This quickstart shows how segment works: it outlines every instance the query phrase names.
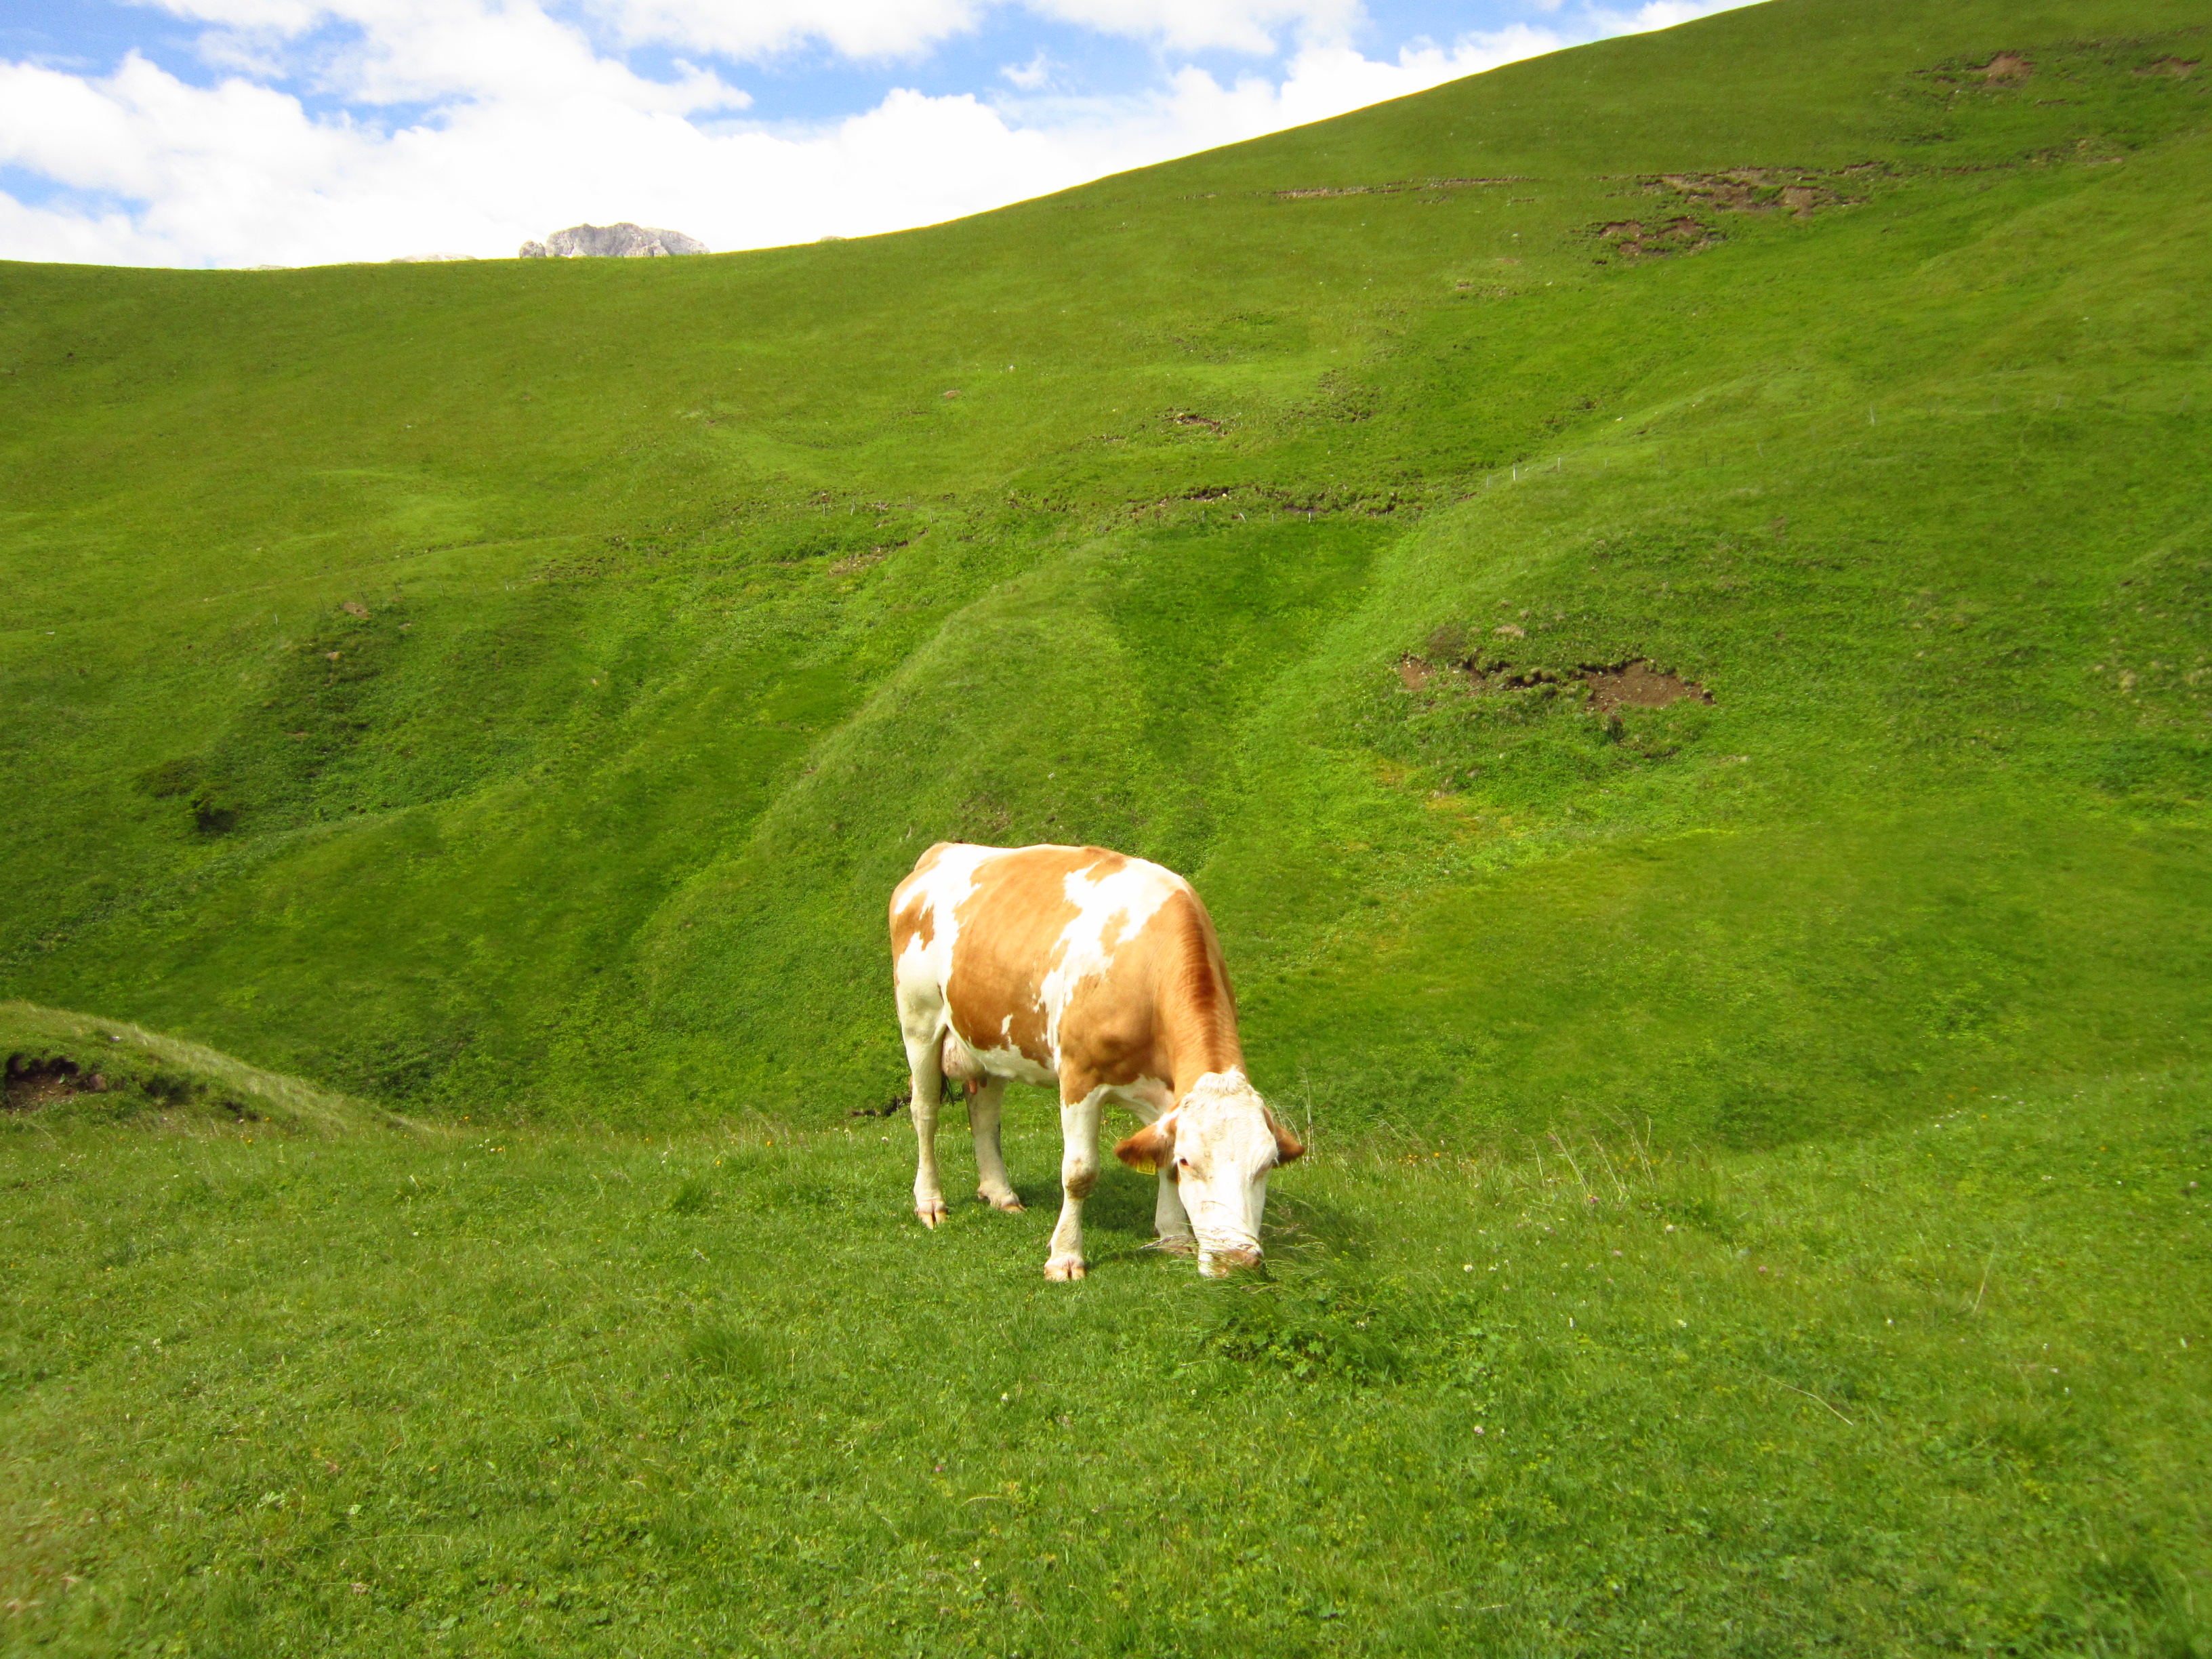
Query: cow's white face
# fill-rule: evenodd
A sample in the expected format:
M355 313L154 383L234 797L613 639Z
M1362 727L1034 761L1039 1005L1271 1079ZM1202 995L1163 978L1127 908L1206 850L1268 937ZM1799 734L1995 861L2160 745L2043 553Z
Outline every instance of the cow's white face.
M1206 1075L1168 1114L1115 1147L1117 1156L1134 1168L1156 1169L1172 1176L1195 1237L1200 1272L1211 1278L1259 1264L1262 1256L1261 1230L1270 1171L1303 1154L1304 1147L1274 1121L1259 1094L1237 1073Z

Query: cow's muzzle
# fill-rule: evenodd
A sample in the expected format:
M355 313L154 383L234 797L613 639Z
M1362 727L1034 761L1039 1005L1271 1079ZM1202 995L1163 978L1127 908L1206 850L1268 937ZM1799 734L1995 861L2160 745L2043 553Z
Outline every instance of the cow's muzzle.
M1199 1267L1202 1274L1208 1277L1224 1277L1235 1271L1256 1267L1262 1261L1262 1252L1255 1246L1236 1246L1210 1250L1200 1249Z

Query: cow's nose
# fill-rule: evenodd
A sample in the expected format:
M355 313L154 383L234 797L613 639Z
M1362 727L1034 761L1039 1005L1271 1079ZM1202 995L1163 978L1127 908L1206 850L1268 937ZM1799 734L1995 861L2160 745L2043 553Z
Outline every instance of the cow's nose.
M1256 1267L1261 1261L1261 1251L1256 1248L1237 1247L1208 1252L1200 1261L1201 1273L1209 1277L1224 1276L1234 1270Z

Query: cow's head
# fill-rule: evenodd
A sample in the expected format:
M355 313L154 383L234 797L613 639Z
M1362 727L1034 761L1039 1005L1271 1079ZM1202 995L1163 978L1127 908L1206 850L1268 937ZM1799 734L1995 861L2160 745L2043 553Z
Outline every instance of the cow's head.
M1115 1146L1116 1157L1133 1169L1170 1172L1195 1235L1200 1273L1219 1277L1237 1267L1256 1266L1261 1259L1261 1227L1269 1171L1299 1157L1305 1149L1293 1135L1279 1123L1241 1072L1206 1074L1163 1116Z

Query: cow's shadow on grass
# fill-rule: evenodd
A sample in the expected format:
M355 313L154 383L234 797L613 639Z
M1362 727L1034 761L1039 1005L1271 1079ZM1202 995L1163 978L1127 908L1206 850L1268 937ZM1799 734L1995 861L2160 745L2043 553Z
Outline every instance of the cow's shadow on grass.
M1262 1234L1269 1260L1286 1263L1323 1257L1351 1261L1367 1259L1372 1219L1363 1212L1297 1192L1295 1175L1272 1182ZM1156 1255L1153 1224L1157 1196L1156 1178L1109 1161L1083 1210L1086 1255L1093 1265ZM1027 1208L1055 1216L1061 1199L1057 1181L1016 1182L1018 1194Z

